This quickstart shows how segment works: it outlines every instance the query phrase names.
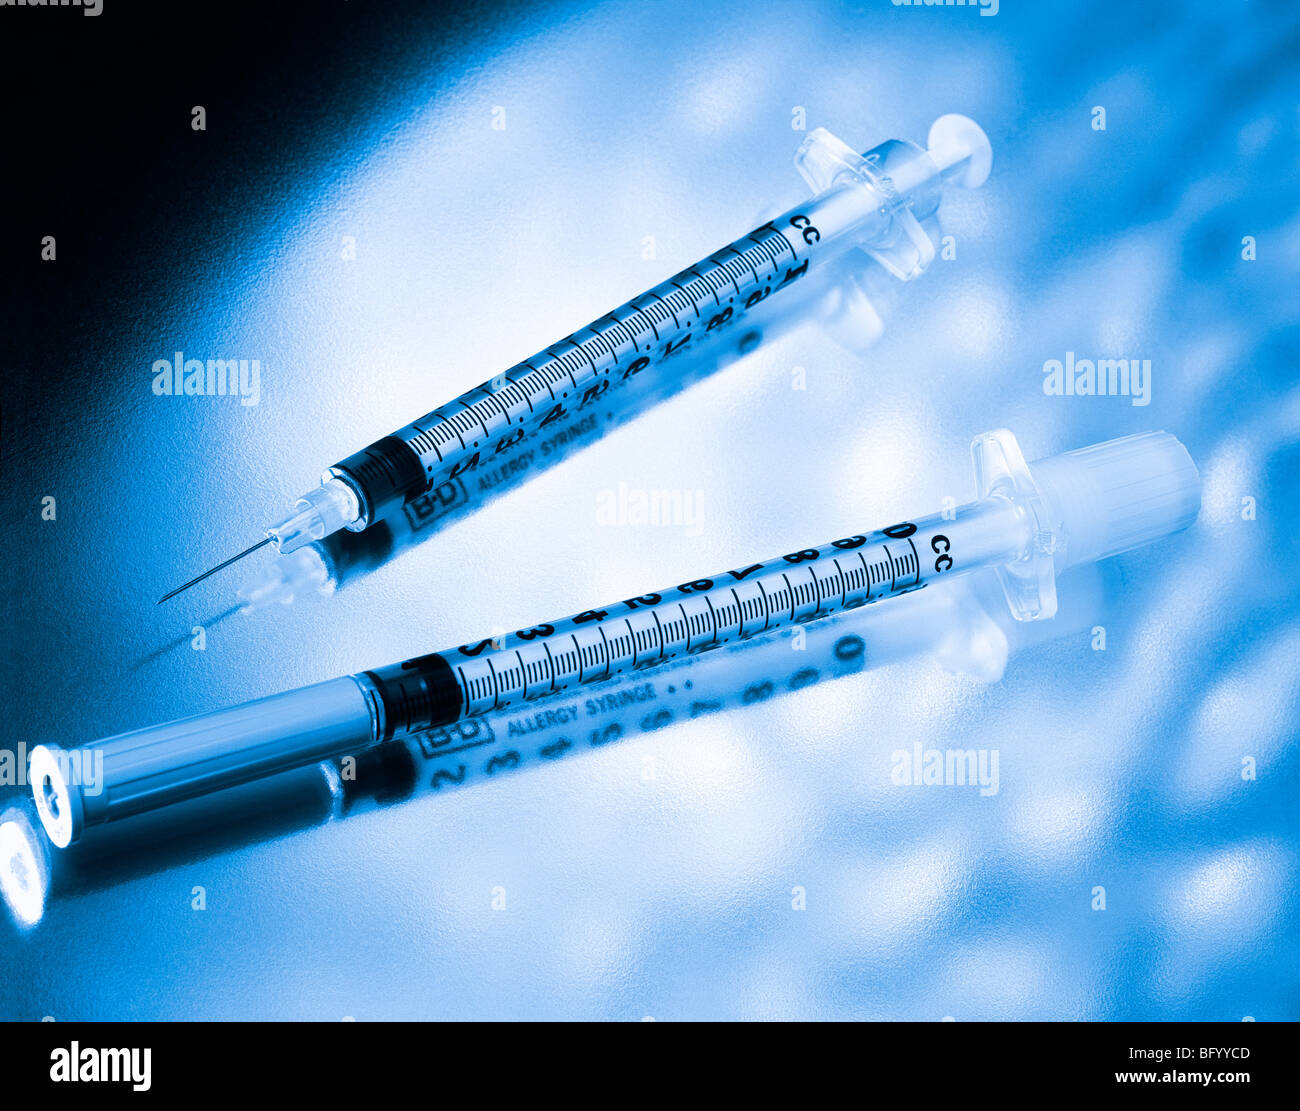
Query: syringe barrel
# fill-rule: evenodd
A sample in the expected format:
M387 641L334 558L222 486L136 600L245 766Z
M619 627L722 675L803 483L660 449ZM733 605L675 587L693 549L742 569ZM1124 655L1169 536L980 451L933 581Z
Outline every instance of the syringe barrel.
M497 469L528 435L574 413L600 404L606 392L640 374L662 374L665 361L700 344L720 328L852 246L862 245L903 279L922 272L934 251L917 221L935 213L946 179L977 186L987 173L988 141L976 124L964 117L944 116L931 131L931 151L903 141L889 141L860 156L819 128L802 146L796 161L816 195L541 351L330 468L329 475L346 482L359 495L360 513L346 528L360 530L447 481Z
M121 734L67 753L54 746L38 746L31 755L32 786L38 810L53 841L63 847L77 839L85 827L112 821L315 762L352 753L370 744L380 731L381 709L367 684L343 677L212 712Z
M794 285L814 268L854 244L854 229L874 235L875 222L889 220L878 212L878 199L861 183L845 182L774 219L536 354L330 468L330 474L345 479L361 496L361 514L351 528L365 528L436 486L499 468L531 434L607 404L606 393L646 375L669 373L662 364L694 349L766 299Z
M872 532L854 535L602 606L560 619L365 673L384 706L384 740L390 740L649 667L920 589L940 577L948 578L1021 558L1031 542L1028 516L1012 501L998 497Z

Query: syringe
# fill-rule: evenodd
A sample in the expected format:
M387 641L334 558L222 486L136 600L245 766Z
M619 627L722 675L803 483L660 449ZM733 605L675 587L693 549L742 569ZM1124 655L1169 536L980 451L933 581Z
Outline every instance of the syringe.
M66 851L53 849L30 796L7 802L0 788L0 895L21 931L39 923L50 898L58 901L187 864L193 860L397 804L429 799L638 739L645 740L692 724L710 736L720 717L853 676L930 656L946 670L983 683L999 679L1010 654L1093 627L1097 614L1084 577L1061 595L1061 610L1051 622L1014 623L992 575L973 574L934 590L916 592L890 606L865 606L803 625L735 642L715 652L684 657L548 699L473 718L179 803L132 819L93 827ZM657 753L641 749L641 776L653 776ZM792 708L782 728L798 733L804 712Z
M969 118L949 113L933 123L925 149L905 140L889 140L861 155L821 127L810 133L796 153L796 167L815 193L812 199L773 219L526 360L327 469L318 488L299 498L290 514L266 530L265 538L165 595L161 603L269 543L285 555L344 528L358 532L443 483L496 466L529 435L601 399L612 388L703 342L712 333L850 247L862 247L902 281L921 274L933 259L934 245L920 223L937 212L945 183L977 188L988 176L993 155L985 133Z
M30 779L38 812L53 843L65 848L87 828L293 768L416 735L461 720L799 623L921 589L933 581L995 566L1014 615L1021 620L1045 619L1056 612L1055 575L1071 566L1108 557L1186 527L1198 514L1201 483L1183 444L1163 431L1127 437L1027 464L1013 435L998 430L977 438L973 446L978 498L964 507L840 539L580 612L569 617L221 710L120 735L75 751L39 745L31 755Z
M481 509L698 382L810 322L853 356L858 356L882 334L892 299L891 278L880 265L854 251L832 261L781 299L770 300L719 329L709 344L677 361L669 374L635 376L598 402L584 407L522 439L504 464L469 477L450 480L413 499L360 534L343 530L254 567L238 589L237 600L245 613L331 594L406 550Z

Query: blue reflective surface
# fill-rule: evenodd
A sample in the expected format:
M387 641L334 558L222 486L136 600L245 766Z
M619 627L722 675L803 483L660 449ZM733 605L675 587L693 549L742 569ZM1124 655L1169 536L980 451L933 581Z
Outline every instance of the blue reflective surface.
M1281 3L1101 5L1059 10L895 8L886 1L838 5L553 6L489 29L474 51L422 67L432 31L395 46L371 128L320 139L316 161L284 168L275 209L244 213L223 255L138 293L85 356L104 371L67 406L81 438L30 445L16 483L58 497L58 521L14 527L6 740L73 744L452 645L970 497L968 441L994 426L1014 428L1031 458L1154 427L1181 437L1203 472L1204 510L1192 531L1074 577L1061 625L1050 632L955 622L917 610L918 643L869 667L499 779L330 822L324 816L171 855L137 848L134 863L62 885L56 862L41 915L27 883L0 953L0 1016L15 1018L529 1018L1278 1019L1298 1016L1297 660L1300 654L1293 519L1300 468L1297 14ZM876 347L852 356L815 325L791 331L317 602L228 617L239 577L217 577L157 610L162 592L245 544L326 466L599 314L806 195L791 165L799 110L862 150L888 138L922 139L935 116L958 110L981 122L994 144L994 175L977 193L953 192L939 215L954 256L902 290ZM150 367L175 353L260 360L260 399L154 397ZM1045 395L1043 364L1066 356L1151 360L1150 401ZM999 791L896 784L894 754L914 746L997 751ZM700 527L603 524L597 507L621 486L696 495ZM803 660L768 654L732 684L786 687ZM834 630L808 627L809 655L827 661ZM855 615L873 665L874 615Z

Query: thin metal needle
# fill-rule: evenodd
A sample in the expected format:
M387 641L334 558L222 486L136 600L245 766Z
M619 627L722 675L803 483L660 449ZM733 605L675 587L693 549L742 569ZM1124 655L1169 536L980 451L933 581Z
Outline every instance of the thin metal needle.
M210 569L163 596L156 604L161 604L173 597L262 547L272 542L273 537L268 536L238 554Z

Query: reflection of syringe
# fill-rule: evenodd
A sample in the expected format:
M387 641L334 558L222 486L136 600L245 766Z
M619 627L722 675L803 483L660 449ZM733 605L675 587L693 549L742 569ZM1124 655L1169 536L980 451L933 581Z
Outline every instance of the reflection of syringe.
M1107 557L1188 526L1199 508L1199 477L1183 446L1165 432L1132 436L1027 464L1009 431L981 436L973 445L980 499L954 511L853 535L492 638L203 715L136 731L69 754L54 746L38 746L30 759L35 800L52 841L66 847L86 826L115 820L266 775L419 733L542 697L922 588L935 580L996 567L1016 617L1027 621L1055 613L1055 576L1063 568ZM86 790L82 773L102 756L102 777Z
M888 140L862 156L821 128L810 134L796 154L796 166L816 193L812 199L763 225L494 378L328 469L319 487L300 498L288 517L268 528L266 538L162 597L161 602L271 542L283 555L344 528L358 532L446 482L497 466L525 437L602 398L611 389L694 347L728 322L795 284L811 270L850 248L862 247L897 277L906 281L925 271L935 250L920 222L937 212L945 183L977 188L991 168L991 148L981 128L966 117L946 114L931 127L927 150L906 141Z
M746 355L795 320L784 312L767 320L762 331L746 320L739 330L711 345L708 357L688 356L674 375L633 379L621 388L619 401L608 397L526 437L498 471L452 479L412 500L364 532L341 531L276 558L254 572L241 584L236 597L245 612L329 593L428 536L473 513L532 478L606 436L610 432L699 379Z
M52 854L30 795L0 809L0 892L20 928L31 927L42 918L47 900L94 890L185 862L396 803L493 780L509 772L539 767L620 741L661 733L675 725L750 707L836 679L932 654L949 669L987 682L999 678L1011 651L1091 626L1095 612L1077 612L1078 591L1069 596L1076 605L1050 622L1018 623L1012 619L995 582L977 574L948 584L944 590L914 592L885 607L870 606L829 617L811 626L740 642L708 655L682 657L662 666L594 685L573 698L557 698L525 710L509 710L368 748L356 754L253 781L124 821L93 827L68 851Z
M658 733L673 726L751 706L825 682L932 652L953 669L987 680L1000 676L1010 648L1006 632L994 615L999 608L1007 624L1013 624L995 585L975 579L956 580L944 590L915 592L890 606L836 614L814 624L732 644L716 653L684 657L645 672L619 676L571 696L550 698L540 704L471 718L364 750L340 762L341 807L345 814L393 799L430 791L439 793L607 746L621 740Z
M719 335L705 348L683 355L671 374L636 376L594 405L578 408L546 428L527 435L499 468L449 480L416 498L360 534L345 529L260 565L238 588L238 603L247 612L329 594L406 549L477 511L700 380L780 339L812 320L845 349L859 356L880 337L897 286L880 265L858 250L839 257L782 299L771 299L719 329Z

